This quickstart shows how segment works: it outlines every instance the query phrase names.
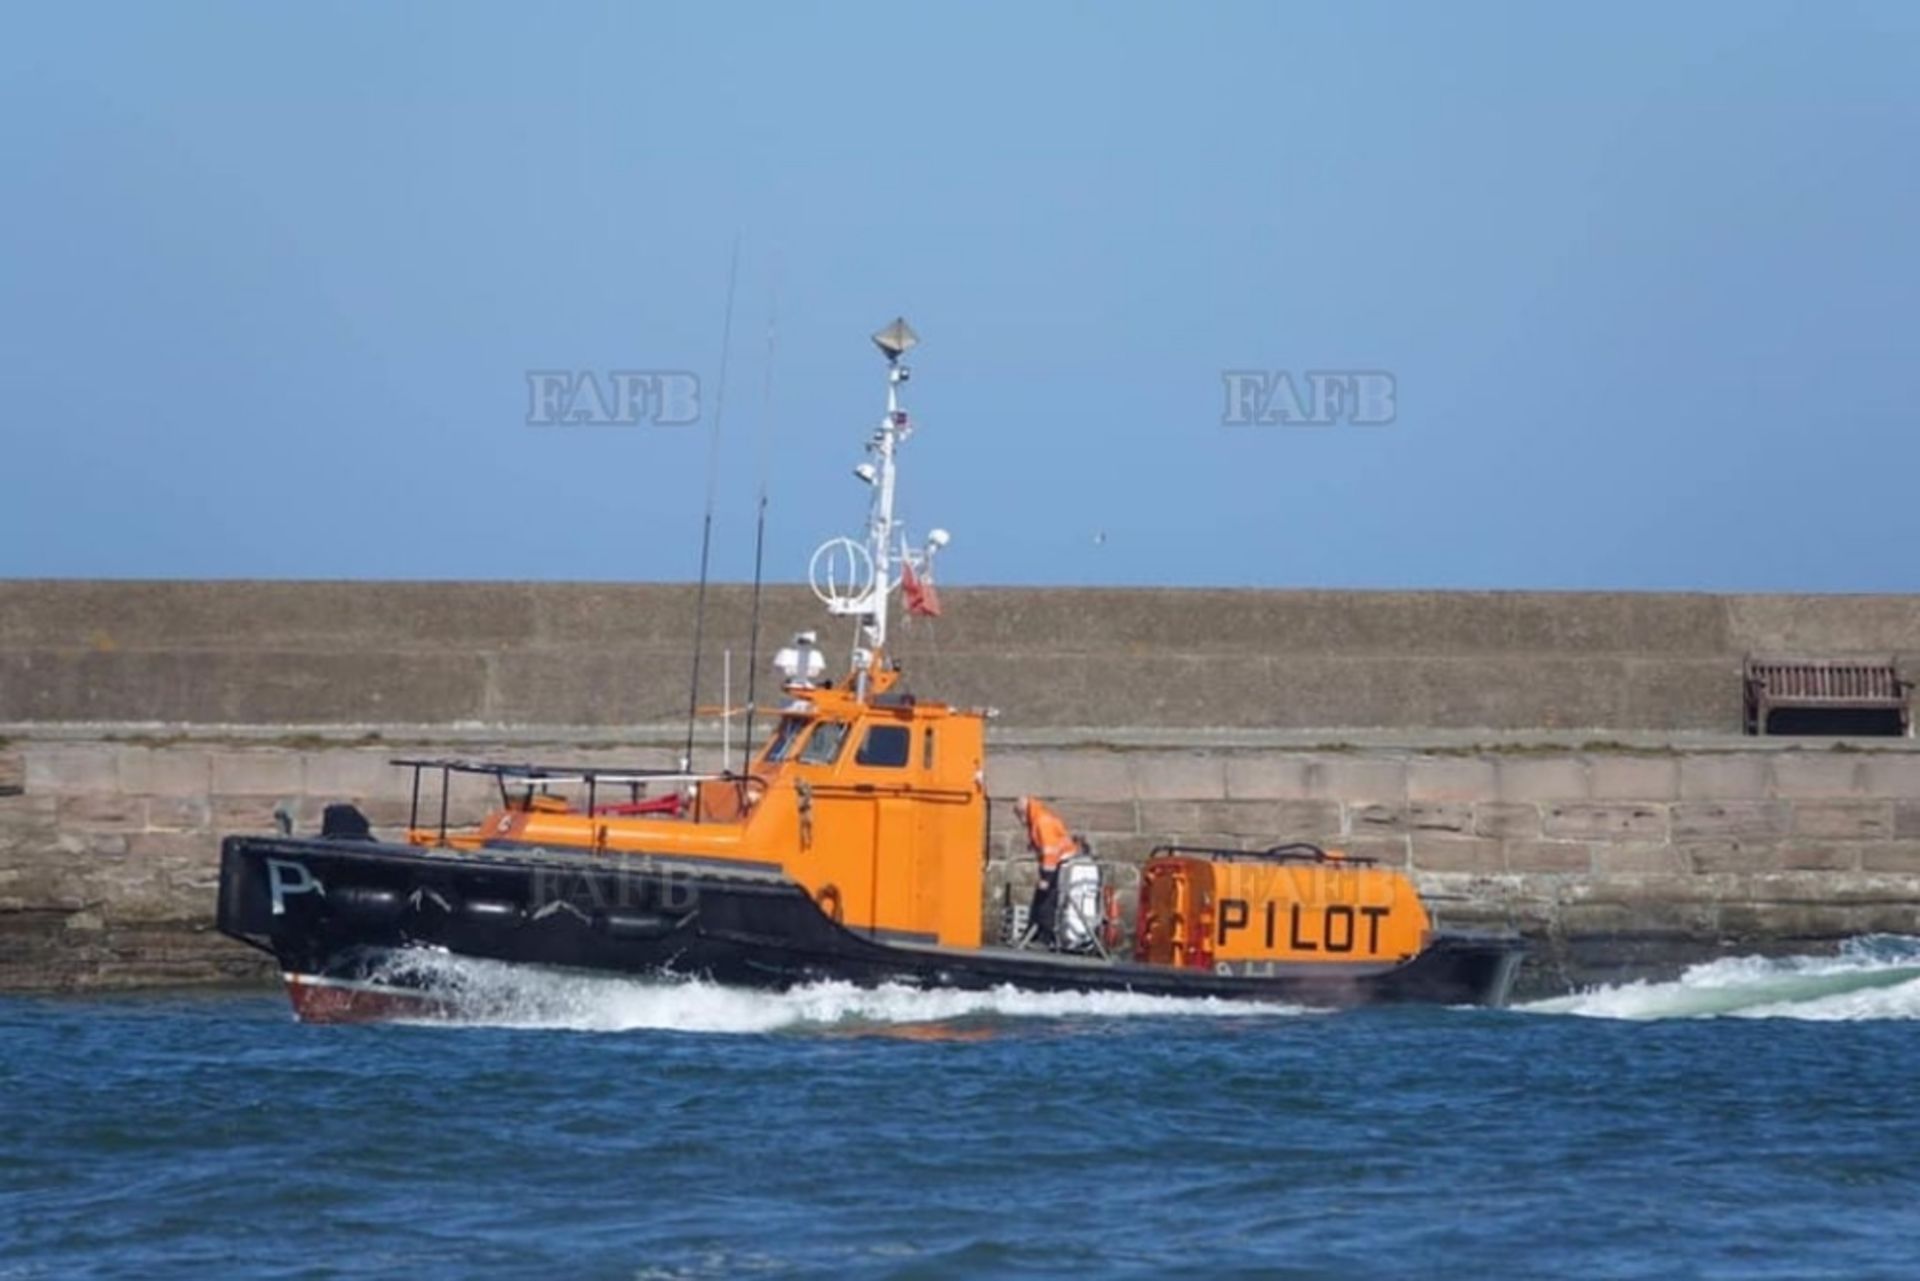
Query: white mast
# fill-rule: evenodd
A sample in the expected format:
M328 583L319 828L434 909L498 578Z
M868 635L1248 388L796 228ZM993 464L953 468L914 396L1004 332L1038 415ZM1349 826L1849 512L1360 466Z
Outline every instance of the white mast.
M900 358L918 342L917 336L902 318L891 325L875 334L872 339L888 359L886 414L867 447L877 461L877 473L872 482L873 494L868 529L867 549L873 561L874 572L871 599L861 618L861 644L854 655L856 665L865 668L874 653L885 651L889 614L889 600L893 583L892 564L895 522L893 513L896 477L896 447L912 433L912 421L899 402L899 386L910 379L911 371Z
M911 370L900 358L919 343L918 337L904 319L897 319L871 337L888 361L886 414L866 445L870 460L855 467L855 475L872 488L865 542L842 537L823 543L814 554L808 576L815 592L834 615L854 615L858 620L852 657L859 690L864 696L868 672L885 647L888 636L890 597L898 582L897 571L906 567L921 575L930 575L933 556L948 541L945 531L933 530L925 549L909 549L894 516L897 447L913 433L913 422L900 403L900 385L910 380Z

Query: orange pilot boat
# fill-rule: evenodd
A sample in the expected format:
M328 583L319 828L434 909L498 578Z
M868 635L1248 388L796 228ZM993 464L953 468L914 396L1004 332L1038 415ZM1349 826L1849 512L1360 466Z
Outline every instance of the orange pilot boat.
M771 732L738 772L624 770L435 759L396 760L413 774L413 818L401 841L378 840L353 806L331 805L318 835L229 836L222 845L218 928L276 957L299 1017L316 1021L459 1014L458 1000L417 957L445 954L566 970L706 978L724 984L780 988L821 981L940 987L1096 991L1337 1005L1398 1002L1502 1004L1524 949L1516 936L1440 931L1404 873L1299 842L1256 851L1163 846L1144 862L1130 926L1096 855L1081 843L1065 855L1037 907L1003 903L995 939L985 938L985 713L908 694L886 647L892 599L931 613L933 565L944 531L912 547L893 516L898 451L914 428L899 399L915 334L901 321L874 336L887 360L887 407L859 471L873 491L865 539L833 539L815 552L809 577L829 614L853 621L851 664L835 678L813 632L800 634L775 657L785 701ZM450 826L446 797L456 774L495 779L500 804L472 827Z

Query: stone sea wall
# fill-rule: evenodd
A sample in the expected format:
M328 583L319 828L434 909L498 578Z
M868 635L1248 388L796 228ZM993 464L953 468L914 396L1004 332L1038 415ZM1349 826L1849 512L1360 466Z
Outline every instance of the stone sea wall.
M1869 931L1920 933L1920 754L1903 745L1785 748L1735 739L1679 746L1509 741L1489 748L1413 734L1366 745L1111 745L1027 733L994 749L987 783L996 800L984 909L992 915L1005 885L1027 894L1032 870L1006 803L1024 791L1050 797L1133 889L1138 861L1165 839L1235 847L1304 838L1412 870L1446 923L1521 928L1538 944L1524 980L1534 991L1620 978L1727 951L1805 949ZM390 832L407 818L409 775L386 762L409 751L660 767L674 760L670 725L614 743L590 735L398 736L177 733L52 727L20 733L0 750L0 988L91 988L265 977L267 962L212 932L218 839L227 832L267 830L283 804L311 831L325 802L350 799ZM475 781L453 799L454 818L480 813L492 793Z
M951 588L944 618L902 626L894 641L916 685L951 702L1000 708L1002 726L1276 730L1322 728L1615 729L1652 732L1737 733L1741 726L1741 661L1751 651L1896 653L1920 669L1920 597L1500 592L1382 592ZM683 716L694 613L692 586L632 584L0 581L0 723L148 723L165 726L645 726ZM720 649L731 646L743 686L751 592L735 584L711 591L702 702L722 701ZM824 621L807 588L773 586L765 598L766 642Z
M1229 845L1307 838L1411 868L1449 921L1521 927L1539 941L1531 982L1574 983L1729 950L1797 948L1874 930L1920 931L1920 757L1907 739L1788 743L1740 738L1742 659L1751 652L1891 655L1920 670L1920 597L968 588L947 591L945 618L903 626L896 647L914 689L961 704L996 708L989 786L1002 801L1025 790L1051 797L1130 880L1145 851L1166 838ZM0 987L94 987L263 975L263 962L211 933L219 835L268 828L282 803L310 830L327 800L356 800L388 831L404 820L406 775L384 764L398 751L666 766L681 739L695 590L688 585L0 581ZM734 651L734 699L744 692L749 591L721 584L712 593L701 703L723 701L721 650ZM997 807L986 907L1031 876L1005 805ZM776 585L767 592L762 649L822 619L807 589ZM454 806L474 814L487 800L479 789Z

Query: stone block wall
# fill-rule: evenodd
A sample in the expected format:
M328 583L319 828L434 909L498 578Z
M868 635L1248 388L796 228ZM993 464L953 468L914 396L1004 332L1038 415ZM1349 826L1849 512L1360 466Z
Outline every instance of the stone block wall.
M1027 741L992 751L987 781L994 805L985 908L994 919L1002 892L1030 894L1032 865L1009 803L1022 792L1044 796L1112 862L1123 895L1137 887L1137 867L1154 846L1169 840L1240 848L1306 839L1411 870L1445 924L1522 929L1538 943L1526 980L1535 990L1618 978L1731 950L1791 950L1876 931L1920 933L1920 753L1899 744L1873 750L1782 749L1733 741L1715 748L1522 747L1488 750L1442 746L1121 748ZM265 976L268 962L211 932L220 835L271 829L275 807L288 806L301 830L313 830L326 802L352 800L389 832L407 819L410 775L386 762L408 752L648 766L673 764L670 730L625 747L523 739L434 743L325 739L32 735L0 748L0 988L116 986ZM454 820L474 817L494 799L487 782L464 779L451 804Z
M914 687L964 705L1000 707L989 783L997 802L987 906L1031 877L1004 801L1025 790L1054 798L1130 882L1141 858L1163 839L1238 845L1307 838L1409 868L1454 922L1517 925L1542 941L1535 972L1564 982L1725 948L1787 946L1875 930L1920 931L1920 756L1899 740L1835 750L1739 739L1741 658L1748 652L1882 653L1920 670L1920 596L1724 596L1682 593L1380 592L963 588L947 592L947 617L902 627L895 648ZM383 764L395 750L667 765L679 740L695 589L674 584L0 581L0 866L0 987L196 980L263 972L264 964L210 934L219 833L266 829L283 802L309 830L327 800L355 800L384 828L404 820L406 775ZM735 584L712 590L706 635L743 655L752 594ZM764 641L819 622L818 604L803 586L768 590ZM701 702L720 703L720 662L708 662Z

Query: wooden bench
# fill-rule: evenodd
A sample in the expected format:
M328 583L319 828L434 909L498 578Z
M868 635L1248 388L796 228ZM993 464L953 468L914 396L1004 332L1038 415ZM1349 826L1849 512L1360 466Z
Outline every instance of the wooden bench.
M1908 695L1914 682L1902 678L1892 657L1747 656L1744 682L1745 732L1752 735L1780 734L1910 736L1911 724Z

